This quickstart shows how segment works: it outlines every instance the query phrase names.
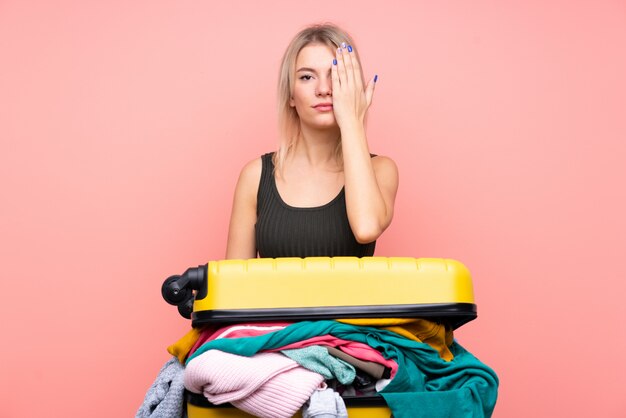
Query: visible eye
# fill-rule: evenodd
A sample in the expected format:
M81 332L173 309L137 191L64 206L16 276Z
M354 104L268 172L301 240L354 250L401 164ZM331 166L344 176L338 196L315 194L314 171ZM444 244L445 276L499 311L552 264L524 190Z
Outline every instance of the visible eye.
M313 78L312 77L311 75L301 75L303 76L299 77L300 80L305 80L307 81Z

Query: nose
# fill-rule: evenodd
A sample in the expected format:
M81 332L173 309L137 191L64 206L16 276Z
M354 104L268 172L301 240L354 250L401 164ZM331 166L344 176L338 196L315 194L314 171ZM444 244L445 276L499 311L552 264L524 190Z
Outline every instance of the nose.
M331 78L329 77L320 77L318 82L317 91L317 96L322 97L326 96L330 96L332 95L332 91Z

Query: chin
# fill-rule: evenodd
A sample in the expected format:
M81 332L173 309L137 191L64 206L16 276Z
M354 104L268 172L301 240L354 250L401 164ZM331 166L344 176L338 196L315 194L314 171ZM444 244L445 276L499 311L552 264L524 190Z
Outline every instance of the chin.
M319 118L318 120L314 121L313 125L323 129L336 128L338 128L338 125L334 117L334 115L329 115L323 118Z
M310 118L305 121L301 120L301 122L305 122L306 125L313 129L321 130L325 130L338 129L338 125L334 116L335 115L329 114L331 115L316 115L316 117Z

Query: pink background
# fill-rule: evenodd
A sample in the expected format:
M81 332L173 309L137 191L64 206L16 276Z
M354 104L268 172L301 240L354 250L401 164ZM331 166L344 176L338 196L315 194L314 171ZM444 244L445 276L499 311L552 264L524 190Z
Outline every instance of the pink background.
M394 223L379 242L377 256L450 257L464 262L473 274L480 318L455 333L461 344L497 371L502 381L495 417L626 417L626 345L623 259L626 246L626 169L626 3L622 1L447 1L365 2L233 1L226 5L203 1L4 1L0 1L0 231L2 266L0 408L1 417L132 417L168 355L164 349L187 331L189 324L159 296L161 283L169 275L223 256L233 188L242 164L275 147L275 87L280 57L289 39L307 23L331 20L350 30L358 41L367 77L380 74L368 128L372 152L392 156L400 168L401 180Z

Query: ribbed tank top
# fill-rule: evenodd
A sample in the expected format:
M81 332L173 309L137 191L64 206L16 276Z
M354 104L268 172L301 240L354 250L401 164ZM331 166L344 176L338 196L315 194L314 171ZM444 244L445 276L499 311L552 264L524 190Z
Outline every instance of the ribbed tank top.
M294 207L285 203L279 195L274 174L273 153L269 153L262 156L262 172L257 197L257 221L255 227L256 247L261 258L289 257L336 256L355 256L360 257L373 255L376 242L361 244L356 241L349 224L347 214L344 187L335 198L326 204L316 207Z

